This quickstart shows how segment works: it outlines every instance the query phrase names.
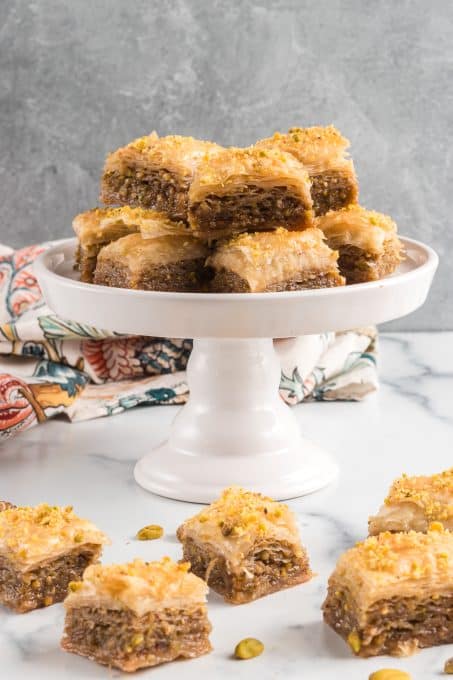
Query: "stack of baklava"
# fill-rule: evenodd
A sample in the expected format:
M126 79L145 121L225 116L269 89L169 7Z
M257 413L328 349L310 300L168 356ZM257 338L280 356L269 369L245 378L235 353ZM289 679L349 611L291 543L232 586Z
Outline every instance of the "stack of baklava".
M358 203L358 186L353 164L347 153L349 142L332 126L301 129L292 127L287 134L276 133L248 148L224 148L214 143L178 136L159 137L156 133L138 139L110 154L105 164L101 185L101 200L108 208L96 208L77 216L72 223L78 238L77 264L83 281L111 286L160 291L259 292L328 287L375 280L391 273L402 259L402 250L395 223L387 216L364 209Z

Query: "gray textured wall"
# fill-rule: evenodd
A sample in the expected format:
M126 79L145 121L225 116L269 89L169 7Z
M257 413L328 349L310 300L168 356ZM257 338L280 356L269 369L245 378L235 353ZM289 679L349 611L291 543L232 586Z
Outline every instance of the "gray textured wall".
M392 326L411 329L453 328L453 303L450 295L453 230L450 221L452 137L453 2L449 0L243 0L0 0L0 159L1 241L16 245L70 234L72 215L96 204L100 169L107 152L148 131L189 134L228 144L244 145L287 126L335 123L352 141L352 150L360 179L362 204L394 215L403 233L430 242L444 259L427 305L421 310Z

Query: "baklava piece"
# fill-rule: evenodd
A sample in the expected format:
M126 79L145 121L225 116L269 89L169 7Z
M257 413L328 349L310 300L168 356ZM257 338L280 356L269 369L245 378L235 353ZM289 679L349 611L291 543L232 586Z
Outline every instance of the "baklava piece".
M167 213L172 219L184 221L187 217L187 198L194 171L200 162L221 149L217 144L188 137L173 135L160 137L155 133L136 140L110 154L106 161L101 182L101 201L107 205L128 205L154 209Z
M131 234L111 243L103 248L98 255L96 268L94 274L94 283L102 285L125 288L160 291L176 291L183 292L198 291L202 288L204 273L204 264L209 251L205 245L191 236L163 236L145 239L139 234Z
M403 259L403 249L402 244L397 235L397 228L395 222L389 217L383 214L368 210L358 205L352 205L338 211L332 211L315 220L316 227L322 230L330 247L339 251L339 266L341 274L346 278L348 284L378 280L392 273Z
M248 492L235 486L225 490L219 499L179 527L177 535L183 546L183 559L191 563L191 571L205 580L208 585L228 602L238 604L245 603L277 591L305 582L311 578L308 556L301 544L295 518L287 506L256 493Z
M219 245L207 261L206 265L214 274L210 282L210 290L214 292L269 292L329 287L344 285L344 279L339 273L337 263L338 253L328 247L320 230L312 228L299 232L292 232L280 228L272 232L261 232L250 234L241 234Z
M278 148L290 153L304 165L310 176L311 184L311 193L315 215L321 215L331 210L337 210L352 203L356 203L358 199L358 185L353 162L348 156L347 150L351 143L333 126L324 127L291 128L286 135L278 132L271 137L257 142L256 146L260 148Z
M122 237L139 231L145 239L170 234L181 235L188 232L188 226L183 222L170 220L166 214L151 210L126 207L112 208L96 208L77 215L73 221L73 228L78 238L78 247L76 259L76 263L81 274L81 281L92 282L94 270L96 266L97 257L102 247Z
M270 149L257 149L252 147L247 149L229 148L200 163L189 191L189 222L196 235L209 240L229 236L246 231L269 230L280 226L296 230L301 230L312 225L313 217L308 174L300 163L292 156L282 151Z
M90 522L76 516L70 507L63 508L42 504L35 507L21 507L7 509L0 513L0 602L15 611L21 613L62 601L66 597L69 582L80 579L86 567L97 561L101 553L103 545L109 542L106 536Z
M377 515L369 518L369 535L375 535L385 531L396 532L413 530L426 533L432 522L441 522L446 529L453 531L453 468L432 476L419 476L409 477L405 475L395 481L391 487L389 493Z
M98 565L87 568L82 581L70 583L70 592L65 601L66 617L62 645L63 649L86 657L99 663L129 672L182 658L194 658L209 652L211 648L209 637L211 626L207 617L206 600L207 586L202 580L190 573L188 564L176 564L167 557L159 562L144 562L137 559L126 565Z
M422 648L453 642L453 535L434 522L427 534L414 532L404 533L394 533L386 532L358 544L340 557L335 570L329 581L328 594L323 606L325 621L346 641L357 656L366 657L380 655L407 656Z

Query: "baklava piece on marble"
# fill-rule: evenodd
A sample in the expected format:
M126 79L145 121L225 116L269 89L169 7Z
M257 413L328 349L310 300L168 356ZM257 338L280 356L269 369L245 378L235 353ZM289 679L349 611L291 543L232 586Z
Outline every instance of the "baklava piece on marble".
M453 642L453 535L435 522L426 534L417 532L399 533L386 532L369 538L343 554L338 561L336 568L329 580L328 594L323 606L325 621L342 637L347 641L354 654L363 657L382 655L407 656L422 648Z
M195 292L201 290L205 273L204 264L209 251L206 245L190 236L164 236L143 239L140 233L126 236L105 246L99 253L94 274L94 283L108 286L124 288L160 291Z
M66 598L69 582L80 579L86 567L96 562L101 554L103 545L109 542L106 536L90 522L76 516L71 507L63 508L42 504L35 507L22 507L6 509L0 513L0 602L14 611L21 613L53 604Z
M345 281L339 272L337 264L338 253L330 249L324 240L323 234L319 229L312 228L299 232L279 228L272 232L260 232L249 234L242 234L218 245L214 252L208 259L206 265L214 273L209 285L212 292L270 292L330 287L344 285Z
M341 210L329 212L315 220L316 227L322 230L330 247L339 251L339 267L341 274L345 277L348 284L378 280L392 273L403 259L403 246L397 235L397 228L395 223L390 217L374 211L370 211L358 205L351 205Z
M319 126L306 128L291 128L286 134L277 132L270 138L264 139L257 142L256 146L260 148L277 148L290 153L302 163L308 172L311 180L311 193L315 215L321 215L331 210L337 210L352 203L356 203L358 199L358 185L353 163L346 152L351 143L331 124L326 127Z
M230 148L212 156L199 164L189 191L189 224L198 237L210 240L227 237L246 231L270 230L279 226L289 229L301 230L312 225L313 220L309 178L305 169L292 155L279 150L250 148L244 149Z
M219 499L180 526L176 535L183 545L183 559L191 563L191 571L205 580L208 585L228 602L238 604L245 603L277 591L305 582L311 578L308 556L301 543L295 517L286 505L274 501L259 494L245 491L240 488L232 487L225 490Z
M415 476L411 477L404 475L393 483L383 505L377 515L369 518L369 535L375 535L385 531L396 532L413 530L426 533L432 522L441 522L445 529L453 530L453 468L440 473L430 476Z
M194 172L201 161L207 159L222 148L216 144L187 137L175 135L159 137L155 132L136 140L110 154L106 161L101 182L101 201L107 205L127 205L154 209L167 213L170 218L177 220L187 220L187 199Z
M98 565L87 568L82 581L70 583L70 592L65 601L66 617L62 645L64 650L84 656L99 663L129 672L182 658L194 658L209 652L211 648L209 637L211 626L207 617L206 596L208 589L204 581L189 572L189 564L177 564L168 558L164 558L159 562L144 562L138 559L123 565Z

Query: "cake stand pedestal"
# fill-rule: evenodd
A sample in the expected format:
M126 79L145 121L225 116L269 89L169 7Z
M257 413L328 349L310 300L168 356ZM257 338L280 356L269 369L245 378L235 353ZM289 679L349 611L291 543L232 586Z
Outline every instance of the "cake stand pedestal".
M279 397L280 364L273 347L273 338L340 330L382 322L408 314L424 303L438 262L436 254L429 247L409 239L403 239L408 257L395 274L380 281L337 288L277 293L245 294L168 293L119 289L81 283L74 269L75 238L57 243L36 261L35 270L46 300L51 308L62 317L123 333L173 337L194 337L194 345L187 369L190 399L175 418L168 441L139 460L134 471L136 481L147 490L173 499L209 503L226 487L235 484L264 493L280 500L303 495L324 487L336 476L337 466L331 456L303 437L292 411Z

